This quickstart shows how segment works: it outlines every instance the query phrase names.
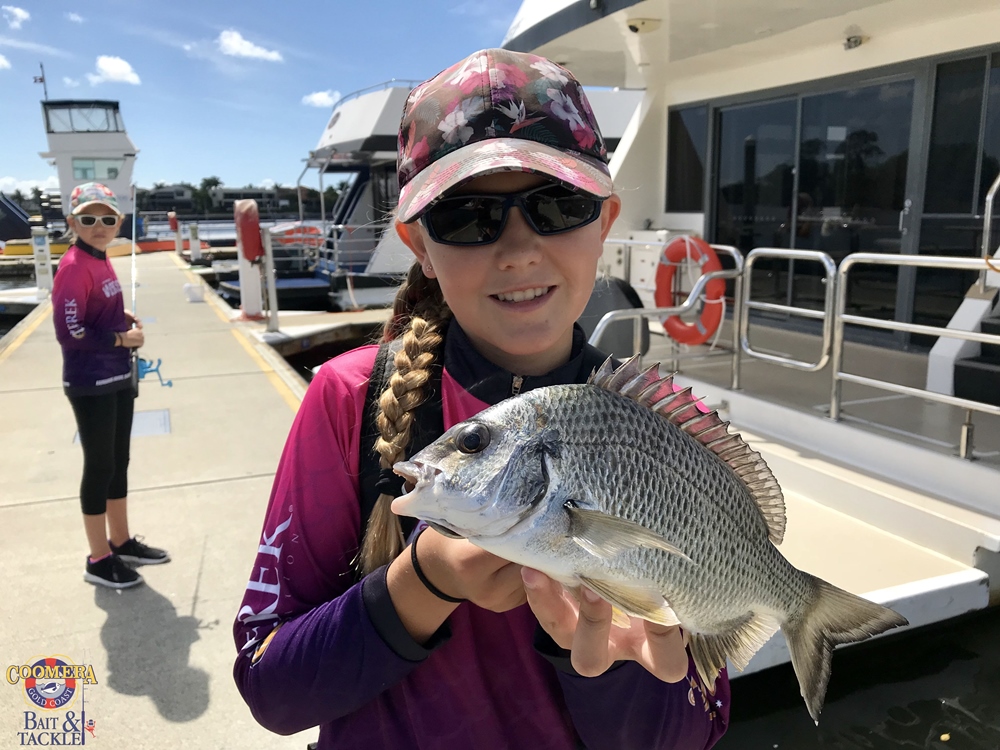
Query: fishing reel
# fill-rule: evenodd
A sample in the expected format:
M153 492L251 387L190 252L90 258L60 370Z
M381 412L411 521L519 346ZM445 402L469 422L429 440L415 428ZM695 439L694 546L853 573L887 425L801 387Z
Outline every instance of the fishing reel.
M172 387L172 380L164 381L160 369L162 362L161 358L156 359L155 366L151 360L144 359L140 357L138 360L138 379L141 381L147 374L152 373L156 375L159 380L161 386L168 387Z

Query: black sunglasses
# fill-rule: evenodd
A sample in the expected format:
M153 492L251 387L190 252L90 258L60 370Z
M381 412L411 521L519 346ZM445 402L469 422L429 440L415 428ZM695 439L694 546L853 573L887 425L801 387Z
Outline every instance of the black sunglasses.
M81 214L76 217L80 224L87 227L94 226L99 219L106 227L112 227L116 225L119 220L117 216L109 215L104 215L98 216L90 214Z
M529 225L536 233L545 236L571 231L593 222L600 216L603 200L575 192L563 185L549 183L519 193L503 194L468 195L442 198L419 217L432 240L440 244L462 246L475 246L491 244L500 237L512 206L518 206Z

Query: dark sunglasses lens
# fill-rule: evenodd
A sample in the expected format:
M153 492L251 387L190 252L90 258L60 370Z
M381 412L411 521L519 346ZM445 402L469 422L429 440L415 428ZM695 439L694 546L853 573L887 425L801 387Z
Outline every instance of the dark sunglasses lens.
M572 229L587 223L595 217L601 202L595 199L575 193L561 186L554 187L534 193L526 197L526 206L530 217L539 233L546 234L558 233Z
M426 213L426 225L434 240L444 244L471 245L494 242L498 236L503 223L503 199L490 196L470 196L466 198L443 199Z

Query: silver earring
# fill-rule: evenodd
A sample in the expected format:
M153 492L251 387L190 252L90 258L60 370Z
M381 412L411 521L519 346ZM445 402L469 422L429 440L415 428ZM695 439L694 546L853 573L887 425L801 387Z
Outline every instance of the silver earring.
M427 275L433 270L432 266L429 262L425 264L423 268L425 275Z

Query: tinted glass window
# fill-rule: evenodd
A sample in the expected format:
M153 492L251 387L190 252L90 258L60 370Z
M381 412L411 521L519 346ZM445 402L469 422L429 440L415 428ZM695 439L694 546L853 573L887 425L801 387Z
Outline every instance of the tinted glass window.
M1000 52L992 56L987 104L987 115L984 142L979 201L976 207L976 213L980 213L984 207L984 203L987 192L1000 171Z
M706 105L670 111L668 118L667 191L667 212L699 212L704 209L703 192L707 143L708 111Z
M973 203L984 80L986 69L986 57L980 57L938 65L924 207L925 213L974 213Z

